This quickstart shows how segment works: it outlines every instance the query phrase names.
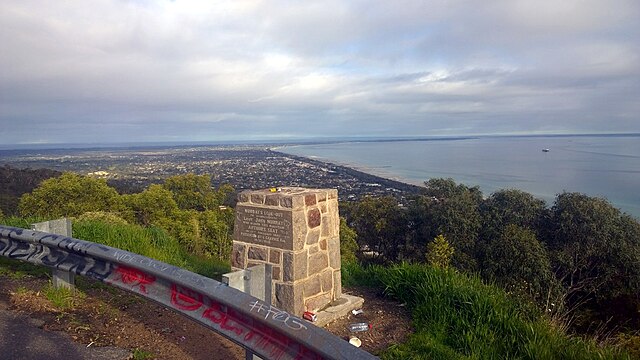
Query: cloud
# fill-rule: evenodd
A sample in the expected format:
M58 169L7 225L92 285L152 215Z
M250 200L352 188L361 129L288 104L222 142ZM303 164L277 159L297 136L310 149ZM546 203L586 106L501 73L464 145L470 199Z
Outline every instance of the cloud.
M360 1L138 1L46 2L25 0L0 3L0 120L3 143L43 139L54 142L126 141L136 139L216 140L286 136L387 135L557 131L639 131L640 57L640 2L628 0L598 1L522 1L494 0L481 3L461 0L372 2Z

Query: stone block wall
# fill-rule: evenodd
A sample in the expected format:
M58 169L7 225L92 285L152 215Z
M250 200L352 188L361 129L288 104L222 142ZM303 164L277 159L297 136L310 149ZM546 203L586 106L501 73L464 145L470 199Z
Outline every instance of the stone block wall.
M246 268L261 263L267 263L273 265L273 305L300 317L304 311L317 311L326 307L333 301L341 298L339 219L337 190L331 189L287 188L243 191L238 196L233 242L232 265L234 270Z

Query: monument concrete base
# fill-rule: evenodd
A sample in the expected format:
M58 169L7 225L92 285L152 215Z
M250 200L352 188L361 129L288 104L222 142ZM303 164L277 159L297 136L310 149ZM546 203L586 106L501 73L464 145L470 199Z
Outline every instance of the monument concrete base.
M364 298L346 294L342 294L341 298L329 304L329 306L322 310L316 313L317 317L316 321L313 324L319 327L322 327L332 322L348 315L353 310L361 309L364 302Z

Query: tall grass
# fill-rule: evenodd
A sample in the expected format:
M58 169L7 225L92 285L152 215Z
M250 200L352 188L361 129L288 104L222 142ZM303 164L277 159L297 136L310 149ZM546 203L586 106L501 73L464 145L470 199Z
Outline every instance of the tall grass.
M31 224L40 222L48 220L38 217L25 217L27 218L11 216L13 217L0 218L0 223L3 225L20 228L27 229L31 229Z
M73 309L78 303L78 302L84 298L84 294L82 292L64 287L60 287L56 288L52 283L48 283L50 284L44 288L43 292L46 298L57 308L61 310L66 310Z
M229 264L214 258L202 258L188 253L177 240L158 227L146 227L130 224L109 224L94 220L78 221L72 225L74 237L85 240L103 244L135 253L177 266L213 278L218 278L224 273L230 270Z
M345 276L345 283L349 284L354 279L359 282L369 284L383 289L385 294L407 304L411 310L416 331L405 344L393 346L381 355L385 359L625 359L629 356L614 347L600 347L593 341L568 336L561 327L555 325L546 317L528 305L517 302L499 288L485 284L477 277L470 277L451 270L438 269L425 265L400 264L387 268L376 266L357 269L357 265L349 264Z
M73 224L73 234L74 238L82 239L87 241L99 243L135 253L162 261L180 267L184 267L186 263L182 250L177 241L170 237L161 229L154 227L150 227L146 228L138 225L126 224L109 224L93 220L88 221L81 221Z

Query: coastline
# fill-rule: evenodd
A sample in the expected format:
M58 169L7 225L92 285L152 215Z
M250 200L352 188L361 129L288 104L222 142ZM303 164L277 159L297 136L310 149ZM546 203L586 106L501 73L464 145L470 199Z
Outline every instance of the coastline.
M359 179L364 182L370 183L374 182L386 187L392 187L407 193L407 195L412 195L419 194L424 187L424 186L413 184L407 181L390 177L384 176L371 172L367 169L349 164L327 161L323 159L306 157L291 154L270 148L265 150L267 151L282 156L291 158L300 161L310 163L317 166L331 167Z
M310 157L295 155L279 151L273 151L279 153L280 155L285 156L295 157L299 159L304 159L308 161L315 161L315 162L332 166L346 169L371 176L377 177L383 179L414 186L420 187L424 187L423 182L429 180L419 181L413 181L409 179L403 178L393 173L379 170L388 167L382 167L378 168L359 165L355 163L342 162L321 157Z

